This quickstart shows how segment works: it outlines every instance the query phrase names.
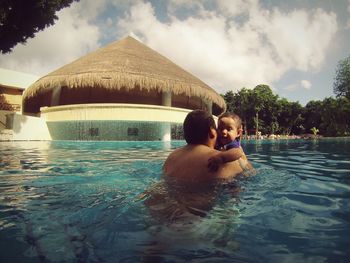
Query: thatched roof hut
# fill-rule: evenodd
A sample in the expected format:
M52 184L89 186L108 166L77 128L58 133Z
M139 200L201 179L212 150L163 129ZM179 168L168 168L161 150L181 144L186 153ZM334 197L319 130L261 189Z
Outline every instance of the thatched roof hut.
M128 103L162 105L162 94L166 93L171 94L171 105L168 106L190 109L204 108L206 102L212 102L212 108L213 114L217 115L224 111L226 106L222 97L210 87L200 80L175 64L168 59L131 37L128 37L110 44L74 61L39 79L26 90L23 96L23 113L36 114L40 112L40 107L74 104L105 103Z

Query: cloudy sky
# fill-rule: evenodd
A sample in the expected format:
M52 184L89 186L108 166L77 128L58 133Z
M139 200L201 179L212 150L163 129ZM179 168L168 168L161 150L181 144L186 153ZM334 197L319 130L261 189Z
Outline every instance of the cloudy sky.
M32 74L42 76L100 47L130 35L133 36L201 79L218 92L223 94L230 90L237 91L243 87L252 88L259 84L268 84L276 94L291 101L298 101L304 106L308 101L333 96L333 82L338 61L350 56L350 0L295 0L291 1L265 0L147 0L81 0L70 7L60 11L55 25L37 34L35 38L28 40L26 45L17 45L10 54L0 56L0 67Z

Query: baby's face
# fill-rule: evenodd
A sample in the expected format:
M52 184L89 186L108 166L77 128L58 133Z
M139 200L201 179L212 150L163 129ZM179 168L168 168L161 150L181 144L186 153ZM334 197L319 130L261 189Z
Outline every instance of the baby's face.
M220 144L224 145L234 140L239 136L239 132L237 126L235 122L232 118L228 117L222 117L218 122L218 139Z

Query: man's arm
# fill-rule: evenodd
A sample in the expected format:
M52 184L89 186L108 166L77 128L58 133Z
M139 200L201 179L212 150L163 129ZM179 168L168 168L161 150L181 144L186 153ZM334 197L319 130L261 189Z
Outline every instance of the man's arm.
M238 160L239 159L245 155L241 147L239 148L233 148L226 151L221 152L214 156L208 159L208 167L210 172L215 172L218 170L219 166L225 163Z
M249 176L256 175L256 172L254 168L251 163L250 163L245 155L238 160L240 166L243 170L243 175L245 176Z

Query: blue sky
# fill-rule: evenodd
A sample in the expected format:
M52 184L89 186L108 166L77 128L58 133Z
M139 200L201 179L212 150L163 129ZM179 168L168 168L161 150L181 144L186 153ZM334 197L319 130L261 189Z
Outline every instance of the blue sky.
M81 0L68 8L61 10L58 14L59 19L54 25L39 33L34 38L27 41L26 45L17 45L10 54L0 56L0 67L32 74L42 76L100 47L129 35L133 36L201 79L220 93L225 93L230 90L237 91L243 87L252 88L259 84L268 84L276 94L291 101L298 101L303 105L312 100L320 100L333 95L333 82L338 61L350 56L350 0L300 0L288 1L266 0L206 0L202 1L180 0L156 0L152 1L130 0Z

